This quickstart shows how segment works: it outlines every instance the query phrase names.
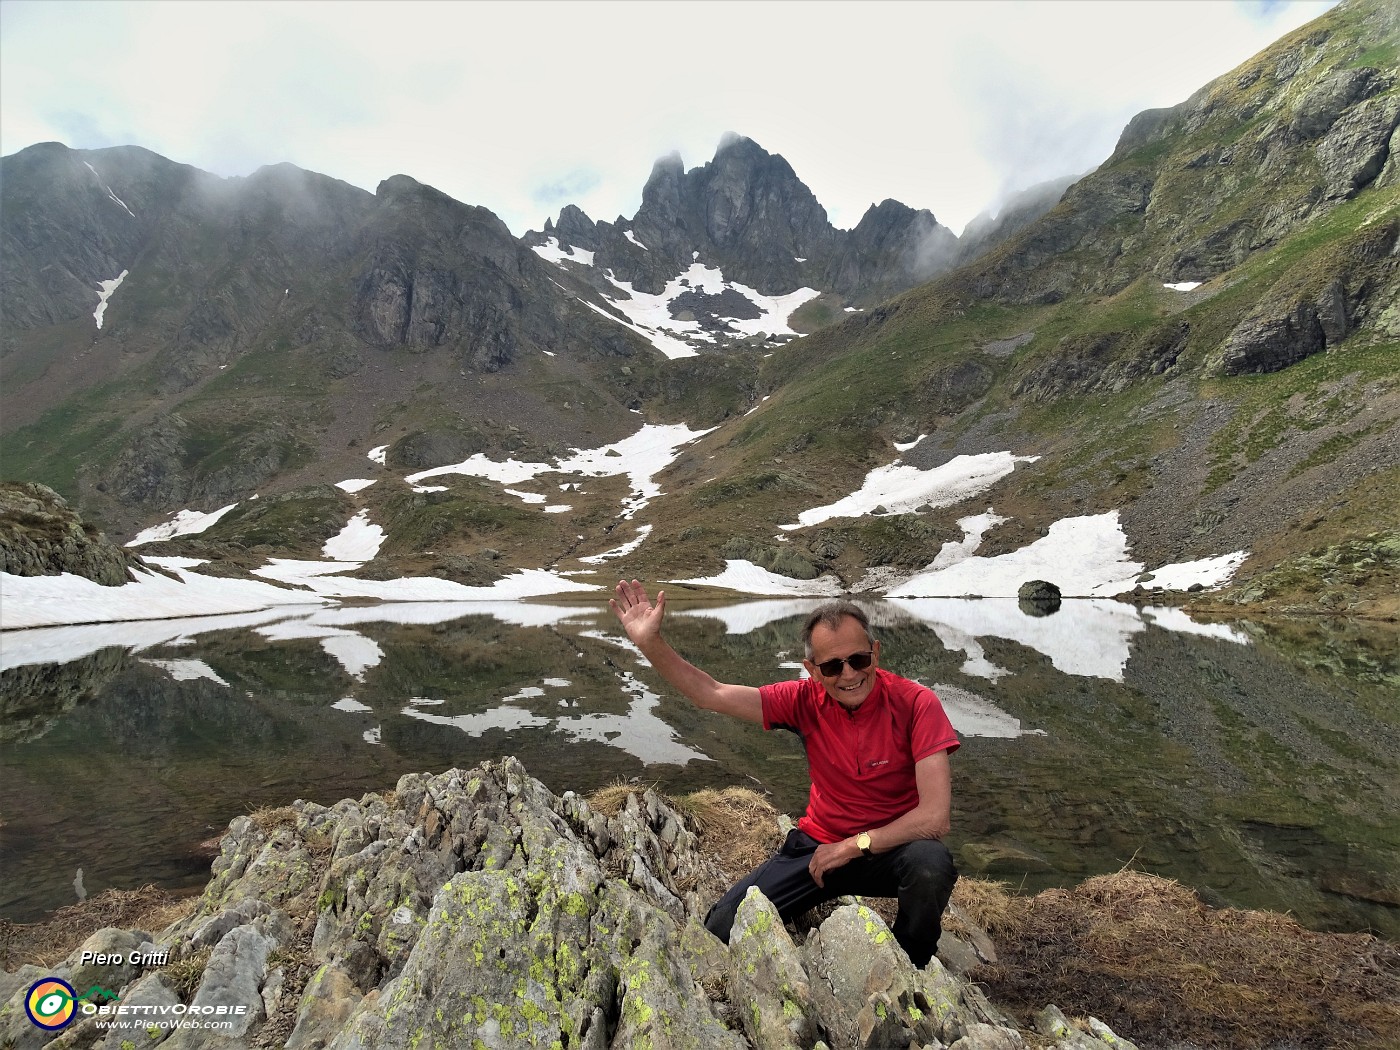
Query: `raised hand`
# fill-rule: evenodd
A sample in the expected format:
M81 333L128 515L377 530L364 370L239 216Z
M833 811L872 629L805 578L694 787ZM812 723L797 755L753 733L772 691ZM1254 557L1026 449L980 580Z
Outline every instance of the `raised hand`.
M640 647L660 637L661 626L665 607L665 591L659 591L654 605L649 598L645 586L635 579L631 581L619 581L615 589L616 597L610 600L609 605L619 620L630 640Z

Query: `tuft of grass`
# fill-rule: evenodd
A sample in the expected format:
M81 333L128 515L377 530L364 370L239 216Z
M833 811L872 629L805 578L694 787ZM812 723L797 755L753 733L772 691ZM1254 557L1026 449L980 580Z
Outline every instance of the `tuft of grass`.
M162 972L180 1001L187 1003L192 1000L199 987L213 951L213 946L209 946L179 960L173 962L162 968Z
M280 830L287 828L297 828L297 818L296 811L289 805L279 807L261 807L251 812L248 817L260 830L267 834L273 834Z

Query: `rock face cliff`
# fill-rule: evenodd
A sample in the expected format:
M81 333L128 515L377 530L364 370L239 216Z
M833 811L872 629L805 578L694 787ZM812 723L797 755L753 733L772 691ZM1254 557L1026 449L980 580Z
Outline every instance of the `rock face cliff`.
M604 319L558 286L552 268L519 242L491 212L456 201L404 175L385 180L374 194L286 164L266 167L245 178L222 179L133 147L81 152L47 142L3 159L0 385L9 476L48 478L108 523L125 525L194 503L236 501L276 478L366 438L388 404L412 405L406 417L430 433L479 430L479 417L501 415L497 393L481 389L482 377L511 374L512 413L522 420L543 419L542 440L577 441L584 426L621 430L627 407L599 384L595 416L586 424L548 408L549 395L522 387L521 372L563 373L588 388L612 360L652 352L642 338Z
M979 991L934 959L924 971L913 968L878 915L858 902L843 904L797 942L760 894L744 902L728 947L704 930L699 921L722 881L682 816L649 791L630 795L618 815L605 818L572 793L555 797L511 758L465 771L404 776L393 792L325 807L302 802L279 812L237 818L223 839L211 881L193 914L162 932L103 930L83 948L121 956L116 966L92 966L77 952L51 972L85 988L95 983L119 992L123 1005L187 1005L191 1016L226 1016L232 1026L218 1033L183 1028L161 1042L166 1047L400 1048L473 1046L505 1050L525 1048L860 1048L912 1047L981 1050L1025 1045L1022 1035ZM1132 1046L1095 1020L1077 1028L1050 1007L1038 1019L1040 1045L1077 1050ZM28 967L0 979L0 994L10 1002L0 1032L18 1050L43 1045L47 1037L24 1019L21 999L41 973ZM145 1038L145 1018L126 1030L101 1030L91 1017L64 1031L62 1045L118 1050L122 1039ZM183 995L166 969L145 973L125 961L131 952L167 951L173 967L202 974Z
M1176 106L1138 114L1122 132L1113 154L1097 171L1070 186L1050 214L973 267L981 292L1006 302L1054 303L1074 293L1116 294L1148 271L1166 282L1207 282L1320 220L1368 188L1386 189L1400 178L1392 153L1400 117L1394 45L1400 26L1394 5L1357 2L1342 4L1327 18L1294 32ZM1346 306L1332 300L1315 310L1334 318L1331 346L1346 332L1341 315L1368 297L1362 287L1379 288L1375 275L1360 272L1374 257L1363 251L1354 269L1337 257L1315 295L1339 280ZM1321 332L1308 318L1294 318L1299 339L1326 345ZM1285 321L1291 308L1269 314Z

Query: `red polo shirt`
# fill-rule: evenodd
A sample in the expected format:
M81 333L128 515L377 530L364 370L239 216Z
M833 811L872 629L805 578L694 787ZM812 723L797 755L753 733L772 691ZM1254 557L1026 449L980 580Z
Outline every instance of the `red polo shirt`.
M820 842L835 842L888 823L916 807L919 801L914 766L918 760L941 751L954 752L960 745L937 696L928 688L879 668L876 683L866 700L853 713L828 696L822 684L810 678L766 685L760 688L765 729L789 729L801 737L808 759L811 787L807 809L797 826Z

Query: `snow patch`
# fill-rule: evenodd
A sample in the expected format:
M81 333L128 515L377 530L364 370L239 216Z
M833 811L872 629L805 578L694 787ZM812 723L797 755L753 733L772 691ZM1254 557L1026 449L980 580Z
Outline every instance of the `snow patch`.
M984 597L1014 597L1023 583L1041 578L1057 585L1064 596L1106 597L1130 591L1139 584L1145 566L1129 557L1127 537L1120 524L1118 510L1102 514L1061 519L1050 526L1047 535L1020 549L992 558L970 555L975 544L970 526L980 527L981 517L963 520L966 537L961 544L946 544L931 567L886 592L889 597L923 597L976 595ZM1199 581L1204 586L1217 586L1227 581L1247 555L1243 551L1214 558L1163 566L1151 574L1152 585L1182 590Z
M692 431L684 424L661 425L647 424L629 437L595 449L573 449L573 454L554 463L524 462L511 459L496 463L479 453L460 463L434 468L407 476L405 480L411 484L442 475L459 474L484 478L506 485L516 484L549 473L573 474L591 477L628 476L632 495L623 502L623 517L630 517L662 492L652 478L674 460L680 448L715 429Z
M668 581L672 583L702 586L722 587L730 590L761 595L819 596L828 597L841 594L844 588L839 580L829 575L813 580L799 580L775 574L747 560L731 559L726 561L726 569L716 576Z
M117 277L111 280L99 282L97 290L99 301L94 311L93 316L99 331L103 326L104 316L110 298L128 275L129 271L124 269Z
M557 237L549 237L543 245L532 246L532 250L541 258L557 265L561 265L566 262L572 262L592 267L595 253L581 248L561 245Z
M623 557L631 553L637 549L651 532L653 527L650 523L638 527L636 536L633 540L607 551L594 555L578 558L580 562L587 564L600 564L607 560Z
M771 335L794 336L798 334L786 324L791 312L822 293L814 289L804 287L780 296L767 296L748 286L726 279L720 270L694 261L687 270L670 280L662 293L654 294L640 291L631 283L617 280L609 270L604 276L623 294L620 298L608 297L613 306L626 317L624 322L593 304L587 304L604 316L641 334L669 358L695 356L695 351L684 338L713 341L713 336L703 330L699 322L679 320L672 315L672 304L679 297L689 292L718 295L727 290L736 291L754 304L761 313L757 318L722 318L737 336L751 336L763 332Z
M132 219L136 217L123 200L116 195L109 185L102 181L101 176L91 164L84 160L85 166L89 169L102 185L110 200L122 207Z
M943 569L965 560L974 555L987 531L996 526L1007 522L1011 519L996 514L989 508L985 513L961 518L958 522L964 533L963 541L946 541L932 563L927 567L928 571Z
M831 518L861 516L882 505L891 513L906 513L926 504L936 507L949 506L979 494L1013 471L1017 464L1033 462L1040 457L1012 455L1009 451L976 455L961 455L940 466L925 470L897 462L871 470L859 490L831 504L800 512L797 523L779 526L786 531L821 523Z
M388 446L387 444L378 446L370 450L367 454L367 458L380 465L386 465L386 457Z
M411 577L379 581L340 576L335 573L357 568L359 563L312 562L287 559L273 559L270 565L254 570L255 575L303 587L322 597L333 598L364 598L390 602L493 602L570 592L598 590L598 586L578 583L546 570L524 569L484 587L471 587L435 577Z
M385 538L383 528L370 522L367 510L360 510L338 534L323 545L322 550L326 557L338 561L347 562L372 560L377 554Z
M629 320L619 318L593 303L580 299L583 304L610 321L620 324L648 341L658 350L670 360L698 356L698 351L686 342L660 331L643 327Z
M1188 292L1200 286L1202 282L1179 282L1175 283L1164 283L1163 287L1171 290L1183 292Z
M148 543L166 540L179 536L200 534L214 525L218 520L238 505L234 503L209 513L185 509L174 514L168 521L148 528L142 531L125 545L129 548ZM188 563L181 567L191 567Z
M360 491L376 483L376 479L348 479L338 483L337 482L335 487L352 494Z
M319 604L320 598L305 591L293 591L257 581L204 577L184 569L173 569L179 579L137 569L134 581L112 588L75 575L20 577L0 572L0 627L6 629L64 624L80 624L261 611L276 606Z
M638 240L631 230L628 230L623 232L626 239L643 250L650 250L643 243Z
M1212 589L1220 586L1229 581L1248 556L1247 551L1237 551L1215 557L1165 565L1147 574L1138 581L1149 587L1183 591L1196 584Z

